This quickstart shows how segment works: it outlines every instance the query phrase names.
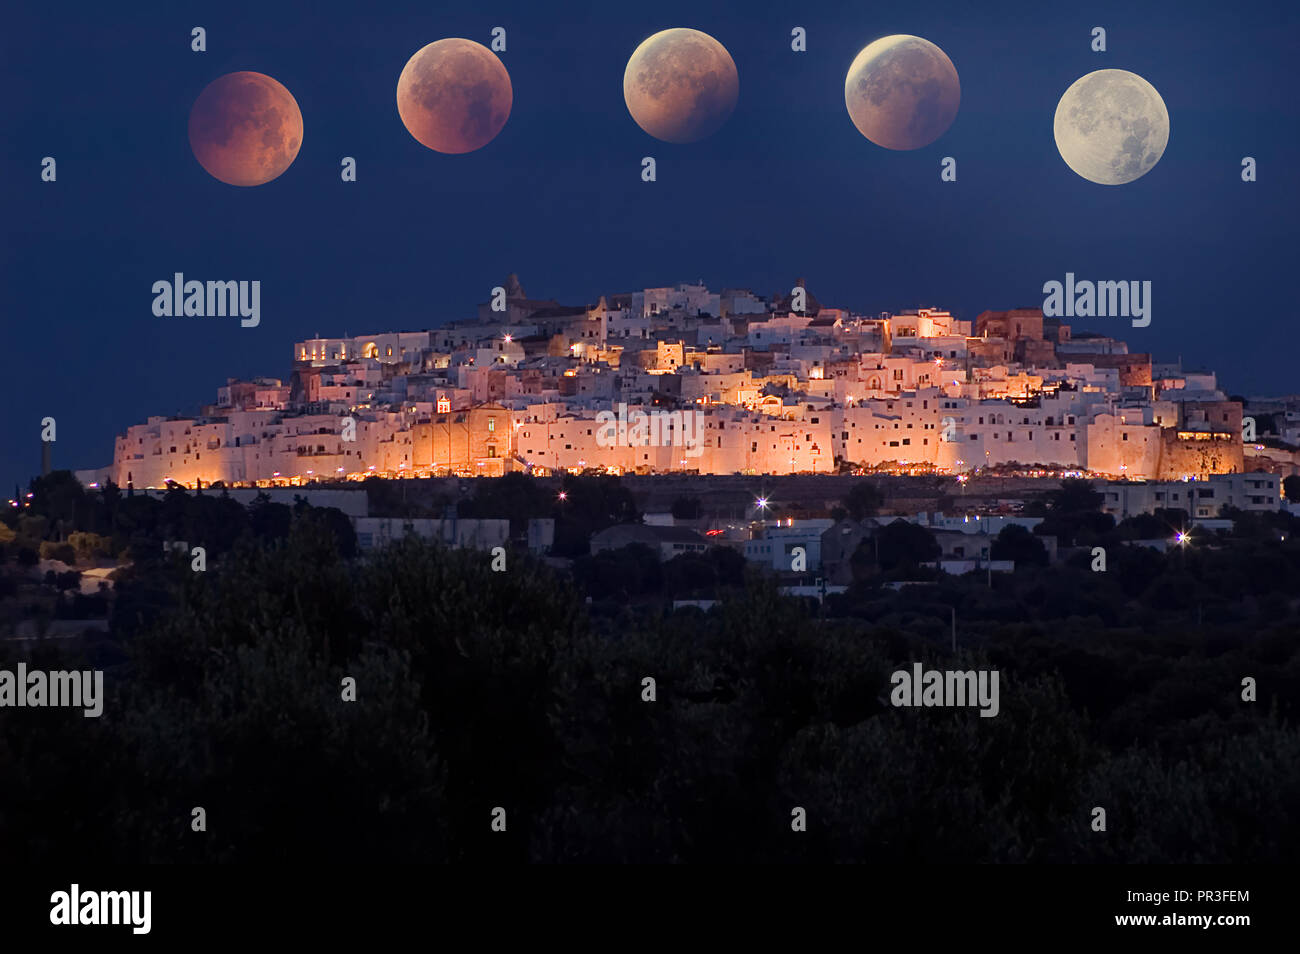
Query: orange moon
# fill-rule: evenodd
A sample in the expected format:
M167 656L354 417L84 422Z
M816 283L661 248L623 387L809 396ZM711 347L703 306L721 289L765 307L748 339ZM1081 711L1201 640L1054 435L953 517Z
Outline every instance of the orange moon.
M289 168L299 152L303 137L302 115L292 94L274 78L257 72L242 71L223 75L207 86L198 97L190 112L188 131L191 148L200 165L213 177L227 184L238 186L256 186L272 181Z
M463 38L447 38L428 44L413 55L402 70L397 87L397 106L402 122L413 137L424 146L442 153L461 154L479 149L494 139L505 125L511 111L513 92L508 72L497 56L481 44Z
M655 138L672 143L691 143L705 138L718 130L732 114L738 98L738 76L735 64L725 47L710 35L689 28L674 28L654 34L639 45L628 61L623 86L626 105L632 117L643 130Z

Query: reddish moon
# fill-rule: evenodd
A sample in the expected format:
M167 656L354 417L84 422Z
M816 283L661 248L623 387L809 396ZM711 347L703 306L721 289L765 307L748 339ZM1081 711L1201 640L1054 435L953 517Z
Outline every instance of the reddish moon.
M481 44L463 38L447 38L428 44L413 55L402 70L397 87L397 105L402 122L413 137L424 146L442 153L461 154L479 149L494 139L504 126L510 114L513 96L509 74L497 56Z
M292 94L271 76L251 71L240 71L221 76L206 87L194 103L189 118L188 131L191 148L200 165L216 179L234 186L257 186L272 181L289 168L299 152L303 136L302 114Z
M672 143L689 143L703 139L718 130L732 114L738 98L738 76L735 64L725 47L710 35L689 28L673 28L654 34L637 47L627 64L623 86L626 105L635 122L652 137Z

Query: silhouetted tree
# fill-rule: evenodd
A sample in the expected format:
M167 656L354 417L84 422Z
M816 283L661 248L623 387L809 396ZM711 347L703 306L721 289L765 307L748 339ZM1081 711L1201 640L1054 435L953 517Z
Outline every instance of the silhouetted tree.
M878 547L873 548L878 552L880 568L886 572L905 567L914 567L921 563L936 559L942 551L930 530L901 518L876 529Z
M1048 555L1046 547L1030 530L1020 524L1009 524L1001 530L990 549L991 560L1014 560L1017 567L1025 566L1046 566L1048 562Z
M698 520L702 514L702 504L698 497L677 497L671 505L671 513L675 520Z
M883 503L884 499L883 495L874 483L867 480L860 480L853 484L843 500L843 505L852 519L860 521L866 517L874 515Z

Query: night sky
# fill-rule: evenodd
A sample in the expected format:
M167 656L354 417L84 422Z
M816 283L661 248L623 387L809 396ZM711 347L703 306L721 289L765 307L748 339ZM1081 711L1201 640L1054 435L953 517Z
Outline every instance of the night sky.
M5 414L0 417L0 489L39 471L39 419L56 417L55 467L86 468L110 463L114 435L151 414L193 413L230 376L289 376L291 342L308 336L422 329L467 316L514 270L530 296L583 305L606 293L698 280L770 294L803 275L822 303L873 312L936 304L970 320L983 309L1041 305L1043 283L1073 271L1080 278L1152 281L1153 323L1141 330L1118 318L1073 321L1075 329L1115 333L1135 350L1218 370L1225 389L1246 394L1296 392L1294 347L1300 3L943 3L569 3L23 4L1 22L4 127L0 219L4 227ZM503 133L477 153L443 156L417 144L398 119L394 89L407 58L430 41L456 35L489 44L492 27L505 26L515 103ZM963 94L955 124L934 145L893 153L864 140L844 111L846 68L867 42L891 33L919 34L941 46L959 70ZM1072 173L1056 151L1051 126L1058 98L1078 76L1105 67L1133 70L1155 85L1170 111L1171 140L1158 166L1127 186L1095 186ZM629 55L647 35L676 25L701 29L723 42L739 68L737 112L712 138L688 146L657 142L633 123L622 100L622 75ZM238 189L212 179L192 156L185 131L191 105L208 82L235 69L268 73L293 92L304 116L304 146L286 174L262 187ZM179 271L196 280L261 280L262 324L245 330L235 318L156 319L150 285ZM58 182L40 182L41 157L57 158ZM958 182L940 182L941 157L957 158ZM1241 182L1240 159L1258 159L1259 182ZM658 159L658 182L640 181L641 157ZM190 29L207 28L208 52L190 52ZM790 29L807 28L808 53L790 51ZM357 158L358 182L340 181L341 157ZM1090 51L1090 30L1107 28L1108 53Z

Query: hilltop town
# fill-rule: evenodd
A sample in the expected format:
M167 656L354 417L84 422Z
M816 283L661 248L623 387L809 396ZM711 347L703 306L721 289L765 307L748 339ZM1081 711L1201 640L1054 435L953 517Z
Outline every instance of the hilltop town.
M935 308L869 316L822 305L802 281L771 297L691 283L599 297L595 304L574 306L529 297L514 274L470 318L432 330L314 338L294 343L289 379L228 380L214 403L192 417L152 417L117 436L111 466L77 472L84 484L141 488L288 485L369 477L498 476L516 470L542 475L571 472L732 474L929 473L962 475L994 468L1013 473L1102 477L1120 480L1184 480L1261 470L1294 473L1297 458L1285 445L1300 443L1300 408L1282 400L1260 421L1244 416L1242 399L1224 395L1212 371L1191 372L1099 333L1081 332L1036 308L981 312L972 322ZM628 427L628 419L652 421L653 428Z

